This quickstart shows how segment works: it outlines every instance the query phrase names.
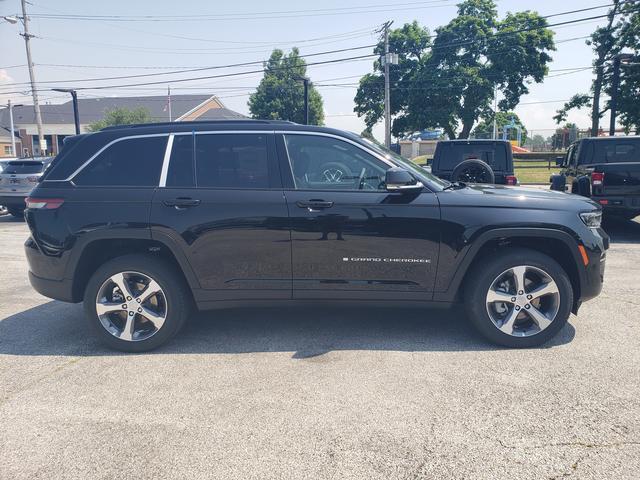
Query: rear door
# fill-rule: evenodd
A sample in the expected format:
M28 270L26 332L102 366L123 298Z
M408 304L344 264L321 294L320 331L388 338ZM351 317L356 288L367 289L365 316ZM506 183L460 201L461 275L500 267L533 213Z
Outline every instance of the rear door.
M282 191L272 132L256 131L175 133L170 140L172 145L158 190L153 199L151 216L152 234L154 238L167 239L180 248L193 270L201 288L197 295L200 302L233 299L291 298L291 255L287 208Z
M599 142L596 146L600 158L602 158L606 164L603 169L605 173L603 195L611 195L620 196L631 195L636 196L640 195L640 139L634 138L622 138L614 140ZM640 206L639 202L635 206Z
M285 132L278 139L283 160L281 166L291 221L291 227L294 298L397 299L430 300L433 290L439 246L439 208L436 195L428 191L418 194L389 193L384 188L385 171L393 166L355 142L338 136L307 132Z

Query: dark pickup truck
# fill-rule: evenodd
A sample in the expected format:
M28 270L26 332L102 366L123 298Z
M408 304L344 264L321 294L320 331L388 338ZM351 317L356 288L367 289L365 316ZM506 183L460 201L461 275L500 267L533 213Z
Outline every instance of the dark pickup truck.
M585 138L571 145L564 157L559 157L555 163L563 167L560 173L551 176L551 190L566 191L591 198L602 206L606 214L632 219L640 214L640 136L618 136L620 137Z

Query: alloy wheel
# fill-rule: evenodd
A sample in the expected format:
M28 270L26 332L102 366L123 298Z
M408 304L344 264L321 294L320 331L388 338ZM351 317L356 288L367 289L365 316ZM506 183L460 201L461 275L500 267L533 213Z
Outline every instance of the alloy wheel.
M103 327L115 337L125 341L140 341L148 339L157 333L162 327L166 319L168 308L166 295L158 283L147 275L137 272L126 271L114 274L104 281L98 292L96 299L96 312Z
M554 320L559 310L560 304L560 294L558 286L548 273L537 267L523 265L509 268L496 277L492 283L486 295L486 307L488 315L495 326L504 333L511 336L525 337L534 335L548 328Z

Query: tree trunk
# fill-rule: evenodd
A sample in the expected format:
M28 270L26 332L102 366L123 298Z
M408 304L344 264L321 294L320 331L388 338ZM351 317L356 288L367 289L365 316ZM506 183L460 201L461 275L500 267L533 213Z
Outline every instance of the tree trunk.
M456 134L454 129L450 126L447 126L443 128L448 137L452 140L456 138Z
M469 121L467 121L463 122L463 126L461 131L458 137L460 139L465 139L469 138L470 133L473 126L473 120Z

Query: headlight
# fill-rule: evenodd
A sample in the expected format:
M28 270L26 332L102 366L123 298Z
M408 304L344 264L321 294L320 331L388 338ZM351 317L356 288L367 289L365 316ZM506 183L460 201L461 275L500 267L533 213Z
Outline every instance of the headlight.
M599 228L601 225L602 215L602 211L595 211L591 212L584 212L579 214L581 219L586 226L590 228Z

